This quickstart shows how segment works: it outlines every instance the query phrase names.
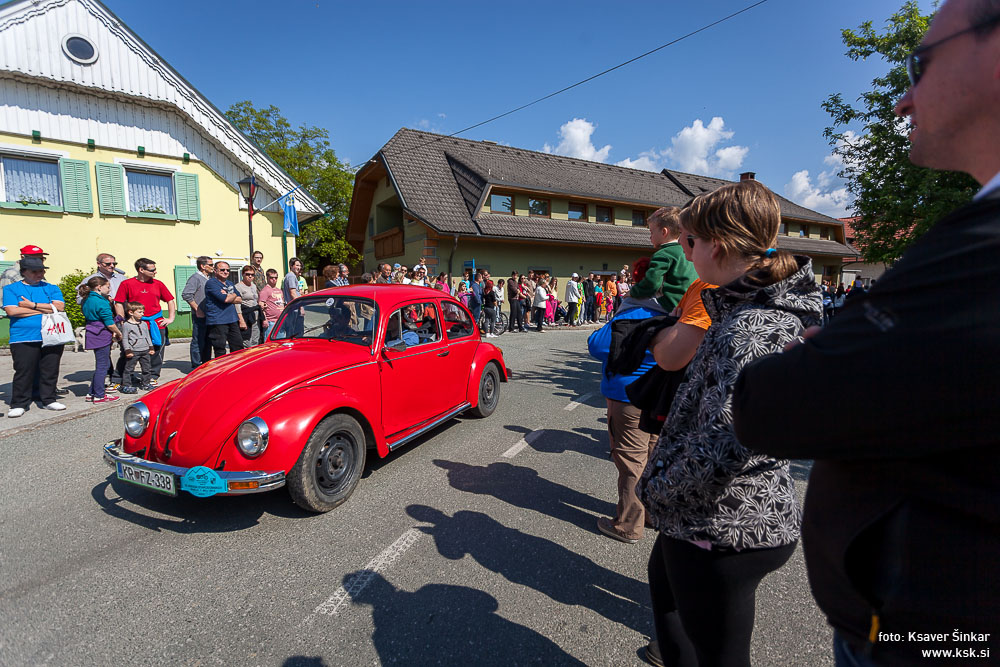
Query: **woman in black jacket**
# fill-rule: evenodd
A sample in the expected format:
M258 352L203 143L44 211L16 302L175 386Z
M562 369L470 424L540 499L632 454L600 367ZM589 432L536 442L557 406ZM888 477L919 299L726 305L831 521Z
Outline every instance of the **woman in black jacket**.
M749 665L749 647L753 627L755 590L764 576L782 566L795 551L801 516L787 462L748 450L736 438L732 423L732 393L741 369L755 359L779 352L807 327L822 322L822 302L809 259L775 249L781 213L775 195L757 181L743 181L697 197L681 212L682 236L700 279L721 286L700 293L712 322L679 387L656 448L636 490L659 534L648 564L657 640L646 649L652 663L687 665Z

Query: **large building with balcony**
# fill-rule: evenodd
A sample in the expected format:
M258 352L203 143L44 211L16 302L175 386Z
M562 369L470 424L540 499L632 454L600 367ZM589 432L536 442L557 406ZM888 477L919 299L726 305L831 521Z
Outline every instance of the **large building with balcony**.
M348 228L348 240L363 256L363 270L373 270L382 261L412 266L420 256L426 257L430 271L456 275L469 266L487 268L495 278L509 276L512 271L541 270L564 281L574 272L610 274L653 251L645 223L646 217L662 205L682 206L696 195L716 189L731 181L666 170L656 173L510 147L487 141L473 141L403 128L357 173ZM856 254L845 242L842 222L803 207L779 196L783 220L778 246L812 258L817 280L837 280L844 257ZM754 178L750 172L740 178Z

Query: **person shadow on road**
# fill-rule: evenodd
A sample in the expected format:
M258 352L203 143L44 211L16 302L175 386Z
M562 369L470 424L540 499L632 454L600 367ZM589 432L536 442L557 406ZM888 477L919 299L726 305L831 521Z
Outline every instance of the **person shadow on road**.
M647 584L600 566L589 559L549 540L509 528L480 512L460 511L450 517L441 511L425 505L414 504L407 507L406 512L416 520L433 525L416 527L433 537L440 555L452 560L458 560L468 554L482 566L501 575L511 582L532 588L562 604L583 606L614 622L627 626L640 633L649 634L652 615Z
M371 605L374 625L372 641L382 664L434 664L519 665L533 663L545 665L585 665L565 652L556 643L531 629L505 619L497 613L499 605L496 599L485 592L464 586L439 584L429 584L412 593L397 588L378 573L361 571L346 575L343 582L345 590L352 591L351 580L360 576L370 577L370 582L359 591L350 593L354 604Z

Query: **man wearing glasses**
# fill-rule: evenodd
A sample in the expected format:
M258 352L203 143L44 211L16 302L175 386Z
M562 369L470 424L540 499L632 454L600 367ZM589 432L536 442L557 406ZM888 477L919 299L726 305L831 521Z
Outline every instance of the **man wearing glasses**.
M333 286L350 286L349 273L349 268L344 264L342 263L338 265L338 277L333 280Z
M97 267L96 272L86 277L77 287L77 293L79 293L79 287L87 282L94 277L102 277L108 280L110 285L110 290L109 299L114 300L118 288L125 279L125 272L117 268L117 262L115 257L107 253L101 253L96 257ZM83 298L78 295L77 300L78 305L82 303Z
M174 296L164 284L155 278L157 272L156 263L149 258L139 258L134 263L138 276L121 282L113 300L118 317L125 319L125 302L136 301L144 304L144 319L148 324L155 354L151 360L151 386L157 386L163 363L164 347L170 344L169 339L168 326L174 321L176 313L176 301ZM123 354L116 363L112 390L116 391L120 388L125 361ZM168 315L163 317L161 302L167 303Z
M198 256L196 260L196 272L189 277L182 290L181 297L190 307L192 323L192 335L189 352L192 370L210 358L210 349L207 337L207 324L202 306L205 296L205 285L213 273L213 259L209 256Z
M240 324L243 320L242 315L236 310L242 300L233 283L229 281L230 267L226 261L216 261L213 276L206 282L203 306L208 327L208 339L217 358L227 353L226 347L228 342L230 352L241 351L244 347Z
M996 478L1000 463L1000 291L1000 5L1000 0L948 0L939 10L920 46L906 60L911 87L895 106L897 115L909 118L910 160L919 166L969 173L983 186L971 203L938 220L868 292L849 303L826 327L786 353L762 359L744 369L735 390L733 406L736 434L744 446L781 458L814 459L805 506L802 533L811 590L835 631L834 650L837 665L920 665L926 649L977 651L951 655L968 665L996 655L1000 597L997 557L1000 552L1000 493ZM873 400L858 402L832 420L817 421L825 406L823 397L855 391L860 377L877 387ZM824 389L817 395L796 394L796 409L775 414L774 387L806 387L818 380Z

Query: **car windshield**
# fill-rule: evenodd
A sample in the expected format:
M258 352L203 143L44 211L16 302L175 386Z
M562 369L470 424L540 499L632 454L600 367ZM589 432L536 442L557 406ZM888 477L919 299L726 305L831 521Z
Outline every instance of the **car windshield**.
M352 297L318 297L297 300L284 311L271 336L271 340L285 340L295 338L314 338L343 341L366 346L371 345L377 320L377 308L371 299Z

